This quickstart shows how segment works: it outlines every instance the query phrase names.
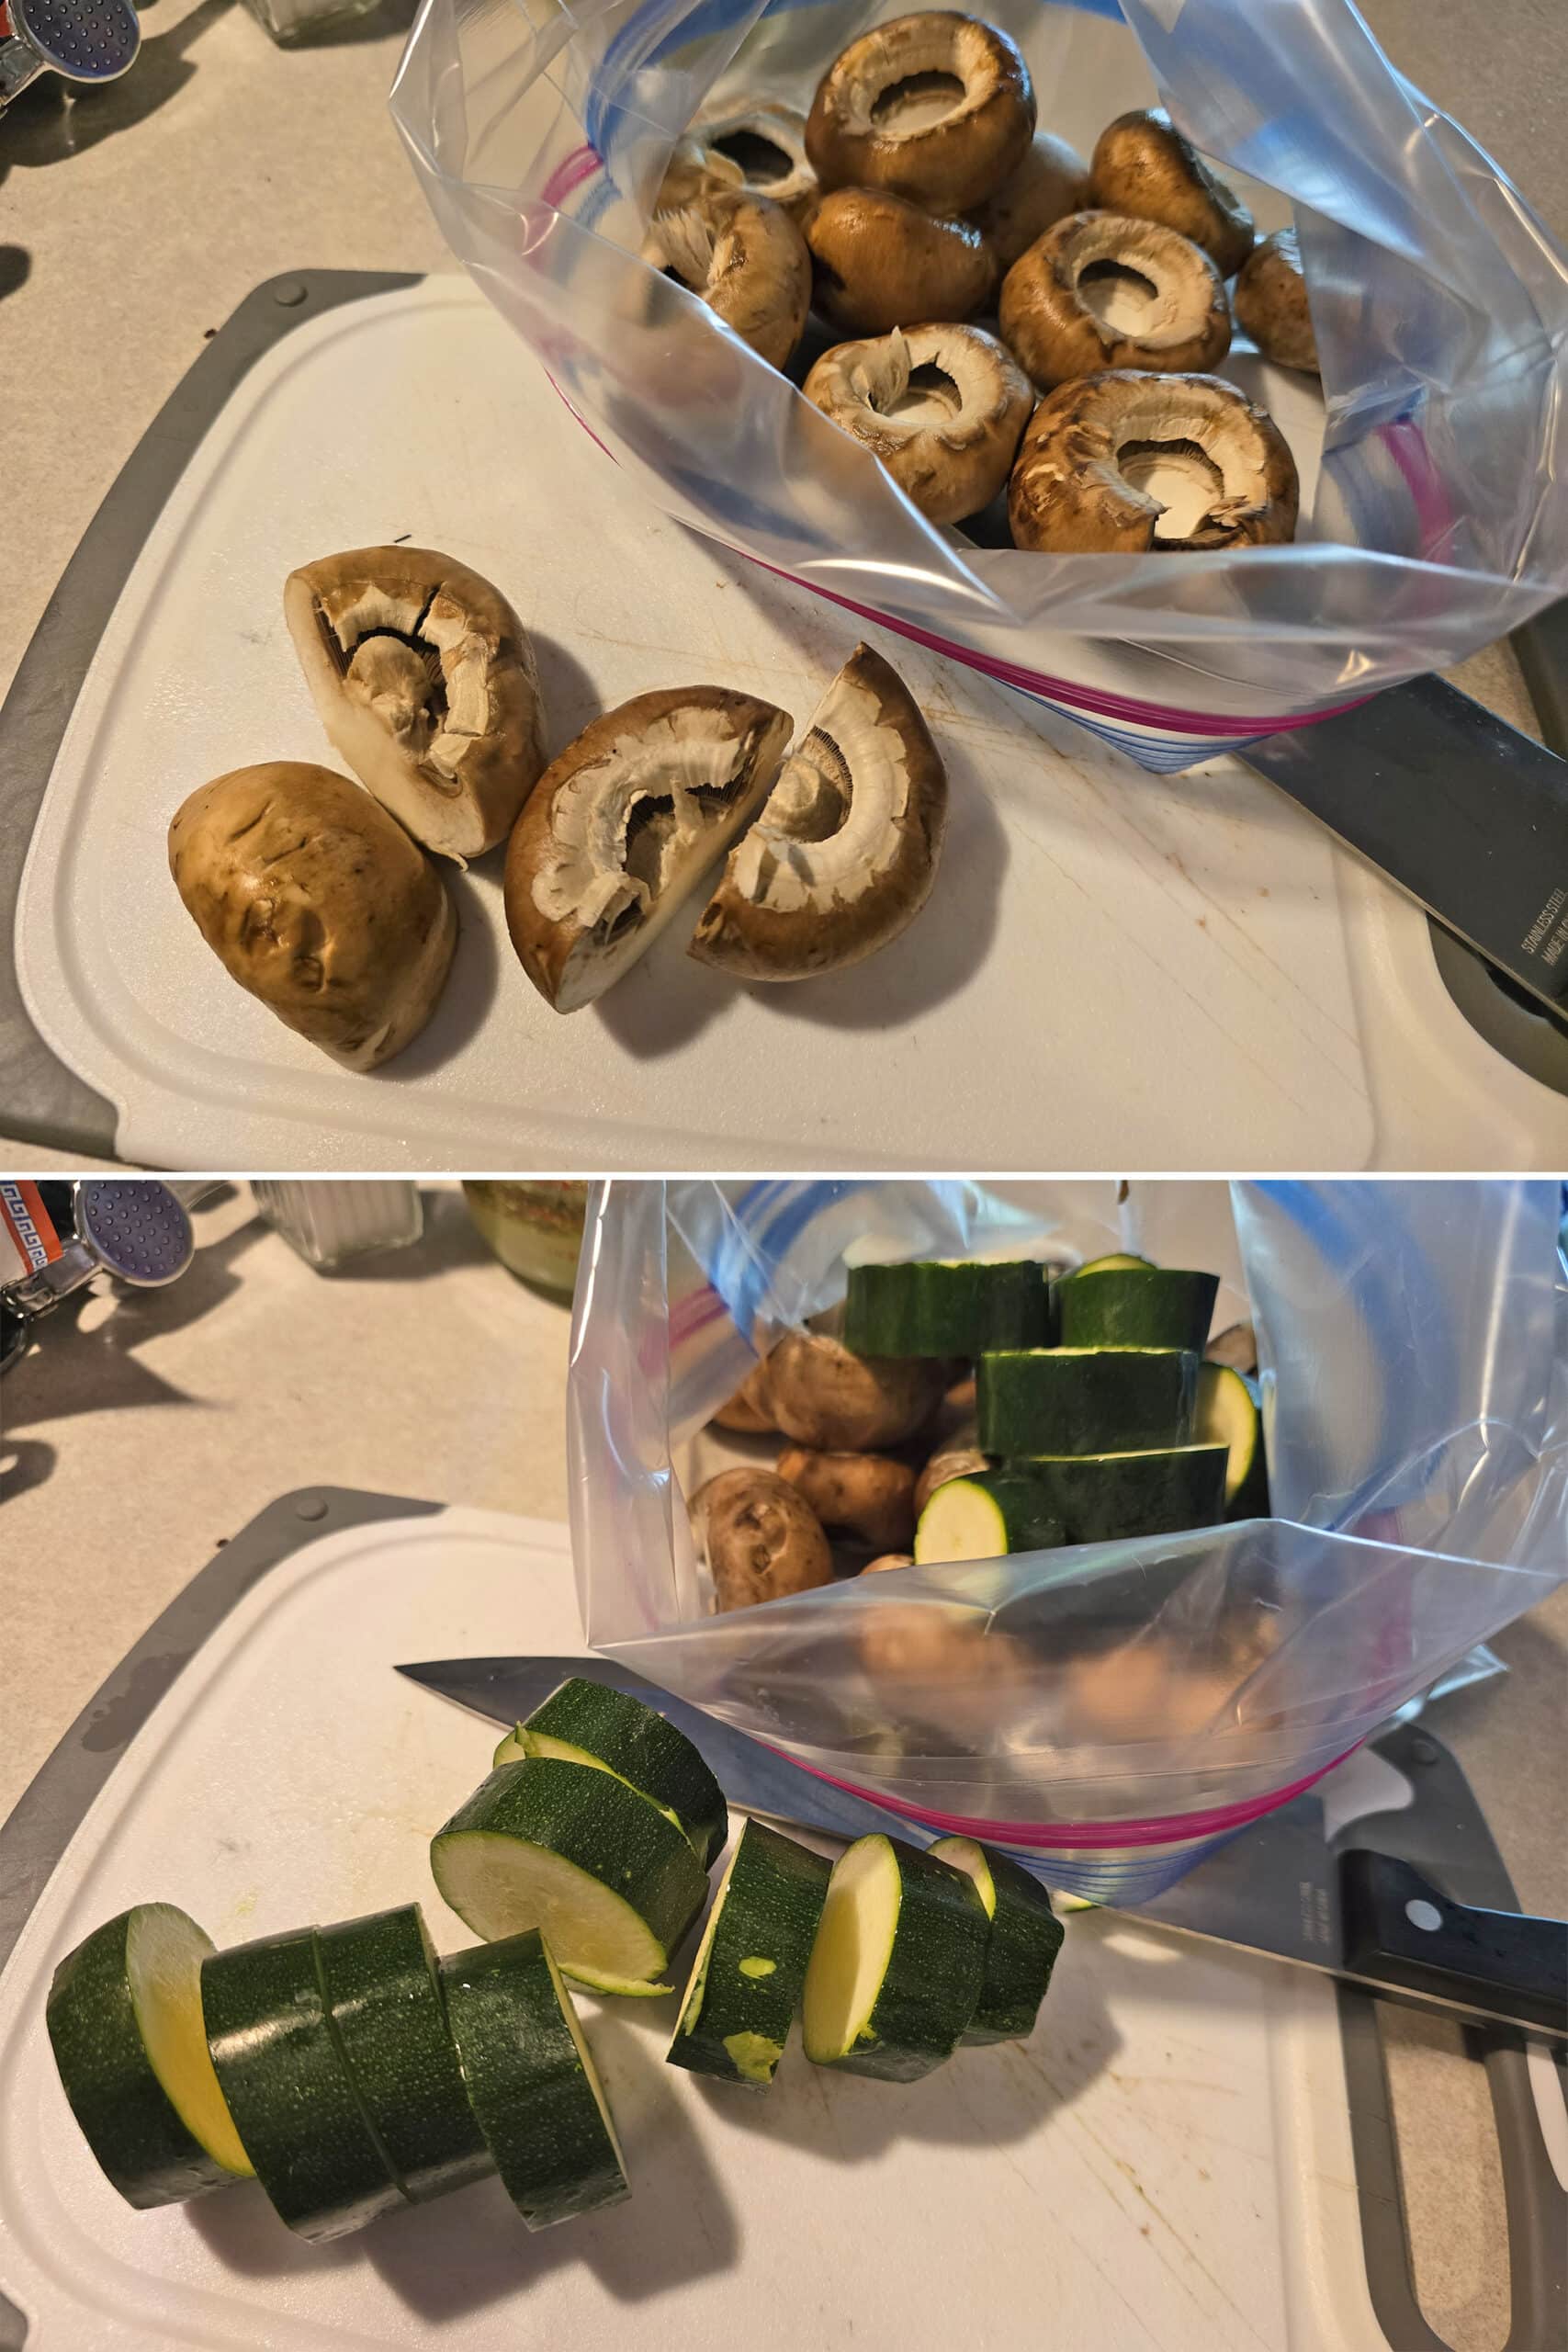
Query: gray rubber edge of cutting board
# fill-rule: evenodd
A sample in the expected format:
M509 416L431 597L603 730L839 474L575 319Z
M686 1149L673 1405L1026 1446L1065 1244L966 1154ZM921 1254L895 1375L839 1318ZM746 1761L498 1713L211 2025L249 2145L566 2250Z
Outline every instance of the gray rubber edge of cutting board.
M243 301L186 372L146 430L102 502L45 608L0 710L0 1100L8 1134L21 1141L104 1159L116 1156L116 1110L51 1052L28 1017L16 971L16 921L22 870L37 818L64 733L103 631L151 529L199 442L248 371L288 334L338 306L419 283L421 273L294 271L264 282Z

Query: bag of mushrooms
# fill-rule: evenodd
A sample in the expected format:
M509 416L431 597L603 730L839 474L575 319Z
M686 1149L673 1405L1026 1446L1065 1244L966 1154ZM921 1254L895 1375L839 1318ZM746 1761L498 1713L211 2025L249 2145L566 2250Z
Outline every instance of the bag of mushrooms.
M1567 1273L1558 1254L1556 1186L1551 1182L1135 1184L1123 1206L1108 1182L1030 1183L1024 1207L955 1181L716 1182L604 1183L591 1195L572 1328L568 1435L574 1563L587 1643L929 1831L972 1833L1010 1848L1067 1892L1134 1900L1168 1883L1219 1838L1295 1794L1471 1650L1568 1577ZM854 1485L859 1548L802 1548L763 1513L772 1599L727 1574L697 1499L716 1472L750 1464L776 1487L782 1450L853 1444L913 1470L953 1442L942 1365L871 1361L879 1421L849 1426L867 1399L835 1335L852 1266L917 1260L1041 1260L1059 1269L1124 1250L1221 1276L1210 1359L1260 1372L1273 1515L1192 1531L871 1572L880 1496L844 1455L811 1459ZM733 1403L766 1360L770 1419L789 1427L752 1436ZM840 1508L818 1478L817 1508Z
M1348 0L997 0L983 16L820 0L594 0L554 12L426 0L400 67L392 109L445 235L584 425L582 463L618 462L631 491L782 576L987 674L1048 735L1061 713L1155 769L1171 770L1321 717L1486 644L1568 588L1568 265L1483 153L1393 71Z

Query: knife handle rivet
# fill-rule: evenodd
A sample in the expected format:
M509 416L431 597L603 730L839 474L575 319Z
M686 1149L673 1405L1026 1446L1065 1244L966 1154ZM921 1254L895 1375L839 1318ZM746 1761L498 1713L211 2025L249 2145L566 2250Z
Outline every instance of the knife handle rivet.
M1436 1761L1438 1751L1434 1744L1426 1736L1418 1735L1411 1743L1410 1753L1411 1760L1420 1765L1429 1765Z
M1404 1905L1404 1915L1412 1926L1426 1932L1434 1932L1440 1928L1443 1923L1441 1912L1433 1903L1416 1897Z
M308 1521L319 1521L327 1516L329 1508L325 1499L319 1497L306 1496L297 1502L295 1507L297 1518Z

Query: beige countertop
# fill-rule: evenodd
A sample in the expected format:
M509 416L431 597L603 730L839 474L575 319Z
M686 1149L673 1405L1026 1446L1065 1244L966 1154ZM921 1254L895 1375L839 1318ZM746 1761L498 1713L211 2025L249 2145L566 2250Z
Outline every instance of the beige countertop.
M0 1818L10 1809L57 1739L149 1623L228 1539L276 1497L311 1483L351 1487L563 1519L567 1501L563 1438L568 1314L512 1279L481 1244L455 1190L427 1193L424 1241L333 1277L317 1274L254 1216L243 1186L197 1206L198 1252L191 1272L166 1291L69 1302L0 1387ZM1405 2014L1392 2034L1392 2086L1407 2153L1405 2188L1428 2312L1458 2352L1489 2352L1503 2340L1501 2186L1481 2070L1462 2059L1456 2030ZM1568 1721L1568 1587L1496 1641L1513 1673L1439 1703L1431 1723L1463 1758L1527 1907L1568 1913L1568 1862L1557 1799Z

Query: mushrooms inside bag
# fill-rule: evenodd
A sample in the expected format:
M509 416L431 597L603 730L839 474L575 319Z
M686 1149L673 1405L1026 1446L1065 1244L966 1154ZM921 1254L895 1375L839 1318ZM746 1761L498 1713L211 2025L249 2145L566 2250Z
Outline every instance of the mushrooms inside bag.
M947 797L945 771L917 704L888 662L863 644L829 685L802 741L785 763L758 819L732 854L699 922L689 951L695 959L750 980L778 982L807 978L859 962L890 943L919 912L932 887L945 826ZM777 1404L777 1365L770 1382Z
M643 256L698 297L759 356L778 368L786 366L804 331L811 297L811 262L798 227L786 210L770 200L739 189L700 197L681 209L659 213L644 237Z
M1028 68L1008 35L969 16L929 10L877 25L849 44L822 77L807 123L807 153L824 189L855 186L896 190L936 209L957 213L982 202L1018 167L1034 132L1036 110Z
M594 721L550 764L513 831L506 863L504 906L512 942L531 980L555 1010L568 1013L593 1001L625 974L760 805L776 775L792 729L789 714L753 697L709 685L639 695Z
M1273 232L1256 246L1236 277L1234 299L1236 321L1268 360L1298 371L1319 373L1319 360L1296 232L1289 228Z
M759 98L707 113L692 125L685 145L700 153L710 170L732 169L738 185L781 205L797 219L817 193L817 180L805 153L805 115L803 110L774 100Z
M1289 447L1269 415L1221 378L1110 371L1064 385L1040 403L1026 431L1009 490L1009 520L1017 547L1049 552L1190 550L1286 542L1293 536L1299 500L1298 476Z
M966 221L931 217L913 201L888 191L855 187L837 190L818 202L805 231L813 275L813 299L823 318L839 332L862 335L880 334L900 325L966 319L989 305L996 292L998 264L980 231Z
M442 553L411 547L373 547L326 557L292 571L284 586L285 616L319 716L333 746L367 786L425 847L462 863L504 840L544 766L542 704L532 647L515 612L491 582Z
M1030 380L1001 343L981 329L956 322L896 329L884 338L841 344L822 356L806 377L804 394L830 419L871 449L921 513L938 523L956 523L985 508L1006 481L1034 399Z
M1162 107L1125 113L1107 127L1097 142L1090 164L1091 202L1096 207L1163 223L1199 244L1210 254L1224 277L1234 276L1252 251L1256 232L1251 213L1231 188L1215 175Z
M1002 286L998 311L1002 335L1038 387L1043 390L1107 368L1180 371L1213 368L1230 348L1231 314L1219 270L1200 245L1162 224L1108 212L1091 211L1070 216L1047 232L1010 268Z

